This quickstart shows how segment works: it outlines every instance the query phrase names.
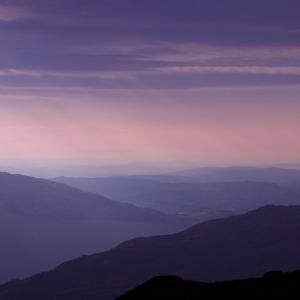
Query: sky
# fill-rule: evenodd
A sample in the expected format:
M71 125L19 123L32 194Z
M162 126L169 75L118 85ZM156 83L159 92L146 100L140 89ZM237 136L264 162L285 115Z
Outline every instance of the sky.
M16 168L51 168L64 173L67 167L82 170L87 167L102 168L113 166L116 173L119 165L124 173L136 165L154 171L189 167L247 165L270 165L278 163L300 164L300 2L296 0L209 0L13 0L0 0L0 166Z

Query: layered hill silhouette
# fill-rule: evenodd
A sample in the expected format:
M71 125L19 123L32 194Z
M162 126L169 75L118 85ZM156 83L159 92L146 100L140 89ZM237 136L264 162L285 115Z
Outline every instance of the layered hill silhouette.
M43 271L47 271L62 262L86 254L90 254L107 250L123 241L139 236L146 236L171 233L179 231L199 222L197 218L186 218L182 216L169 215L150 209L138 208L130 204L119 203L98 195L90 193L65 185L42 179L19 175L11 175L7 173L0 173L0 237L1 241L0 254L0 282L4 282L14 278L24 277Z
M156 277L128 292L122 296L115 299L118 300L153 300L151 299L161 300L170 299L175 300L190 299L188 300L211 299L247 299L251 300L266 299L285 299L299 299L300 295L300 271L283 273L279 271L270 271L261 278L255 278L243 280L219 282L209 284L197 281L183 280L177 276L164 276Z
M0 286L0 300L13 299L50 299L54 300L63 299L112 299L151 279L155 276L170 275L180 276L184 279L195 280L210 282L260 277L270 270L276 270L287 272L300 269L299 251L300 247L300 206L275 206L271 205L260 208L242 215L227 218L208 221L194 226L177 234L140 238L136 238L122 243L118 246L106 252L83 257L61 264L50 272L42 273L20 281L11 282Z
M163 182L158 180L146 179L147 176L126 176L122 177L94 178L69 178L61 177L54 180L88 191L101 194L117 201L131 203L140 207L148 207L165 212L180 213L193 215L197 215L204 220L238 214L269 204L284 205L300 204L300 190L296 188L288 188L274 183L245 181L247 182L223 182L201 183L179 182Z
M124 192L126 197L133 194L133 189L135 189L137 194L145 193L150 191L154 192L168 189L170 183L197 183L220 182L244 182L246 181L279 183L300 182L300 170L290 169L285 169L273 167L267 168L245 167L228 167L224 168L212 167L207 167L203 168L198 168L179 171L167 174L151 175L120 176L89 178L58 177L51 180L63 183L85 190L101 194L113 199L121 199Z

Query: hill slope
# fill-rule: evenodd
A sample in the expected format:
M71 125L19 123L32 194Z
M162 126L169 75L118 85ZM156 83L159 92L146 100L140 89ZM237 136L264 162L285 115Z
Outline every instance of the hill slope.
M39 299L45 297L49 299L81 299L85 297L92 299L111 299L158 275L177 275L187 279L205 281L228 280L262 276L266 272L270 270L292 271L300 268L299 254L300 244L300 206L266 206L243 215L209 221L194 226L184 231L170 235L141 238L136 238L123 243L109 251L84 257L57 266L53 271L36 275L18 282L14 282L0 286L0 299L23 299L25 292L27 299Z
M198 223L198 219L186 218L174 215L168 215L149 209L138 208L130 204L122 204L98 195L81 191L63 184L55 183L47 180L18 175L11 175L7 173L0 173L0 237L1 241L0 254L0 282L8 281L12 278L28 276L41 271L47 271L63 261L72 259L84 254L90 254L107 250L123 241L134 237L173 233Z

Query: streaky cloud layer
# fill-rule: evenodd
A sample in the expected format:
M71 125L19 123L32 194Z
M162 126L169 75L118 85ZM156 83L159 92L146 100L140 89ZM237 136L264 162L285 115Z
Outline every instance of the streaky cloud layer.
M298 1L250 0L173 1L107 0L100 1L48 0L2 0L0 8L0 136L2 143L0 151L0 165L36 164L85 164L94 165L136 163L148 163L185 161L197 165L267 164L281 162L300 163L300 141L298 137L300 105L300 25Z

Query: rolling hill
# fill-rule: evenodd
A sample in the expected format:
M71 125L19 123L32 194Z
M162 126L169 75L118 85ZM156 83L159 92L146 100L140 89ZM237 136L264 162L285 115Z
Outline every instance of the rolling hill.
M0 254L0 282L4 282L14 278L25 277L41 271L47 271L63 261L69 260L85 254L90 254L107 250L125 240L139 236L149 236L176 232L199 222L198 218L187 218L183 216L169 215L150 209L138 208L130 204L119 203L93 193L88 193L66 185L42 179L19 175L11 175L7 173L0 173L0 237L1 241Z
M267 271L276 270L287 272L300 269L299 253L300 247L300 206L275 206L271 205L260 208L242 215L227 218L208 221L194 226L177 234L140 238L136 238L122 243L109 251L79 258L62 264L48 272L39 274L23 280L11 282L0 286L0 300L37 299L65 300L86 299L112 299L156 276L169 275L176 275L182 278L209 282L250 278L263 276Z

